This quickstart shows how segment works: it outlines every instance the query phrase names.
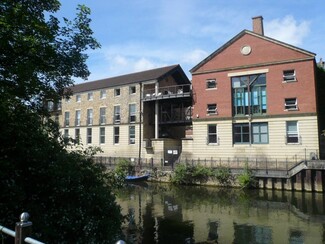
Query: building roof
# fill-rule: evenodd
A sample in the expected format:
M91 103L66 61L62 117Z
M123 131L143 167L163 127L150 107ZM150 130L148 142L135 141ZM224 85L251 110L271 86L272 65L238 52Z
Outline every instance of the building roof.
M78 93L88 91L97 90L105 88L121 86L130 84L134 84L149 81L159 81L169 75L176 75L178 82L184 84L190 83L189 80L180 66L181 65L172 65L169 66L138 72L109 78L88 82L77 84L71 87L70 88L73 93Z
M262 35L256 33L248 30L243 30L238 34L222 46L207 57L198 64L191 69L190 71L192 74L196 71L202 66L212 59L236 41L246 34L255 36L256 37L260 38L285 47L294 50L305 54L313 58L314 58L316 54L305 50L275 39Z

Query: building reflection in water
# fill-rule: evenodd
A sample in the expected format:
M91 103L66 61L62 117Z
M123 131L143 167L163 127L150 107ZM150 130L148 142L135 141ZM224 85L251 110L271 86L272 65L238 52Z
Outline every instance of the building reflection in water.
M129 216L124 227L125 238L130 243L264 243L324 243L325 237L325 227L324 198L323 194L312 193L272 191L263 190L245 192L239 189L227 189L208 187L177 187L165 184L148 184L144 186L133 185L117 191L117 201L121 206L124 214Z

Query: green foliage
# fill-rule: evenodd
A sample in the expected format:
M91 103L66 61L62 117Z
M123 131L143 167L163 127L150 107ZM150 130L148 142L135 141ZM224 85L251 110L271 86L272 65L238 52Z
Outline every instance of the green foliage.
M253 173L251 169L249 169L248 165L246 162L245 167L243 173L239 175L238 175L237 179L238 178L239 185L243 188L252 188L256 186L256 181Z
M213 178L218 181L219 184L223 186L230 186L232 183L234 179L233 180L233 175L231 173L230 169L225 167L218 167L213 173Z
M184 164L178 164L175 169L174 174L171 180L173 184L180 184L189 185L194 184L203 183L207 182L212 173L211 169L205 167L200 165L196 166L192 166Z
M79 149L75 151L67 150L72 141L61 137L57 124L51 120L44 101L49 100L56 102L64 95L70 95L66 87L73 84L73 77L87 78L89 72L85 62L87 57L84 51L100 47L93 37L88 16L90 11L86 6L79 6L76 18L72 21L65 19L61 22L52 14L59 10L60 2L56 0L29 0L23 1L1 0L0 5L0 150L0 223L6 227L13 228L21 213L25 211L30 213L33 224L33 237L47 243L112 243L119 238L122 218L119 207L115 202L115 197L111 193L110 176L102 165L93 163L92 156L99 148Z

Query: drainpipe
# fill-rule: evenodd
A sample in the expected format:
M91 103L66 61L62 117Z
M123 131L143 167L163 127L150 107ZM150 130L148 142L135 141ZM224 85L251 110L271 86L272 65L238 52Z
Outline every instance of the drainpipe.
M158 125L159 126L158 122L159 110L159 105L158 107L159 103L157 99L155 102L155 139L158 139L159 135L159 129ZM158 80L155 84L155 93L156 97L158 96L159 88Z
M142 88L142 83L140 83L140 90L139 94L140 92L139 107L139 144L138 161L138 165L141 165L141 154L142 138L142 113L143 115L142 110L142 101L143 103L142 96L143 95Z

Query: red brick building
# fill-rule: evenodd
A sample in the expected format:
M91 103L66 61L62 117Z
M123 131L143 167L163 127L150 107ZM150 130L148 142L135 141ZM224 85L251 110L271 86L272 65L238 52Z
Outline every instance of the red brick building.
M183 158L220 158L275 159L281 161L297 161L312 157L318 157L319 151L319 134L317 122L316 92L315 83L315 54L280 41L264 36L262 17L254 17L253 22L253 31L244 30L191 69L193 92L193 136L183 141Z

